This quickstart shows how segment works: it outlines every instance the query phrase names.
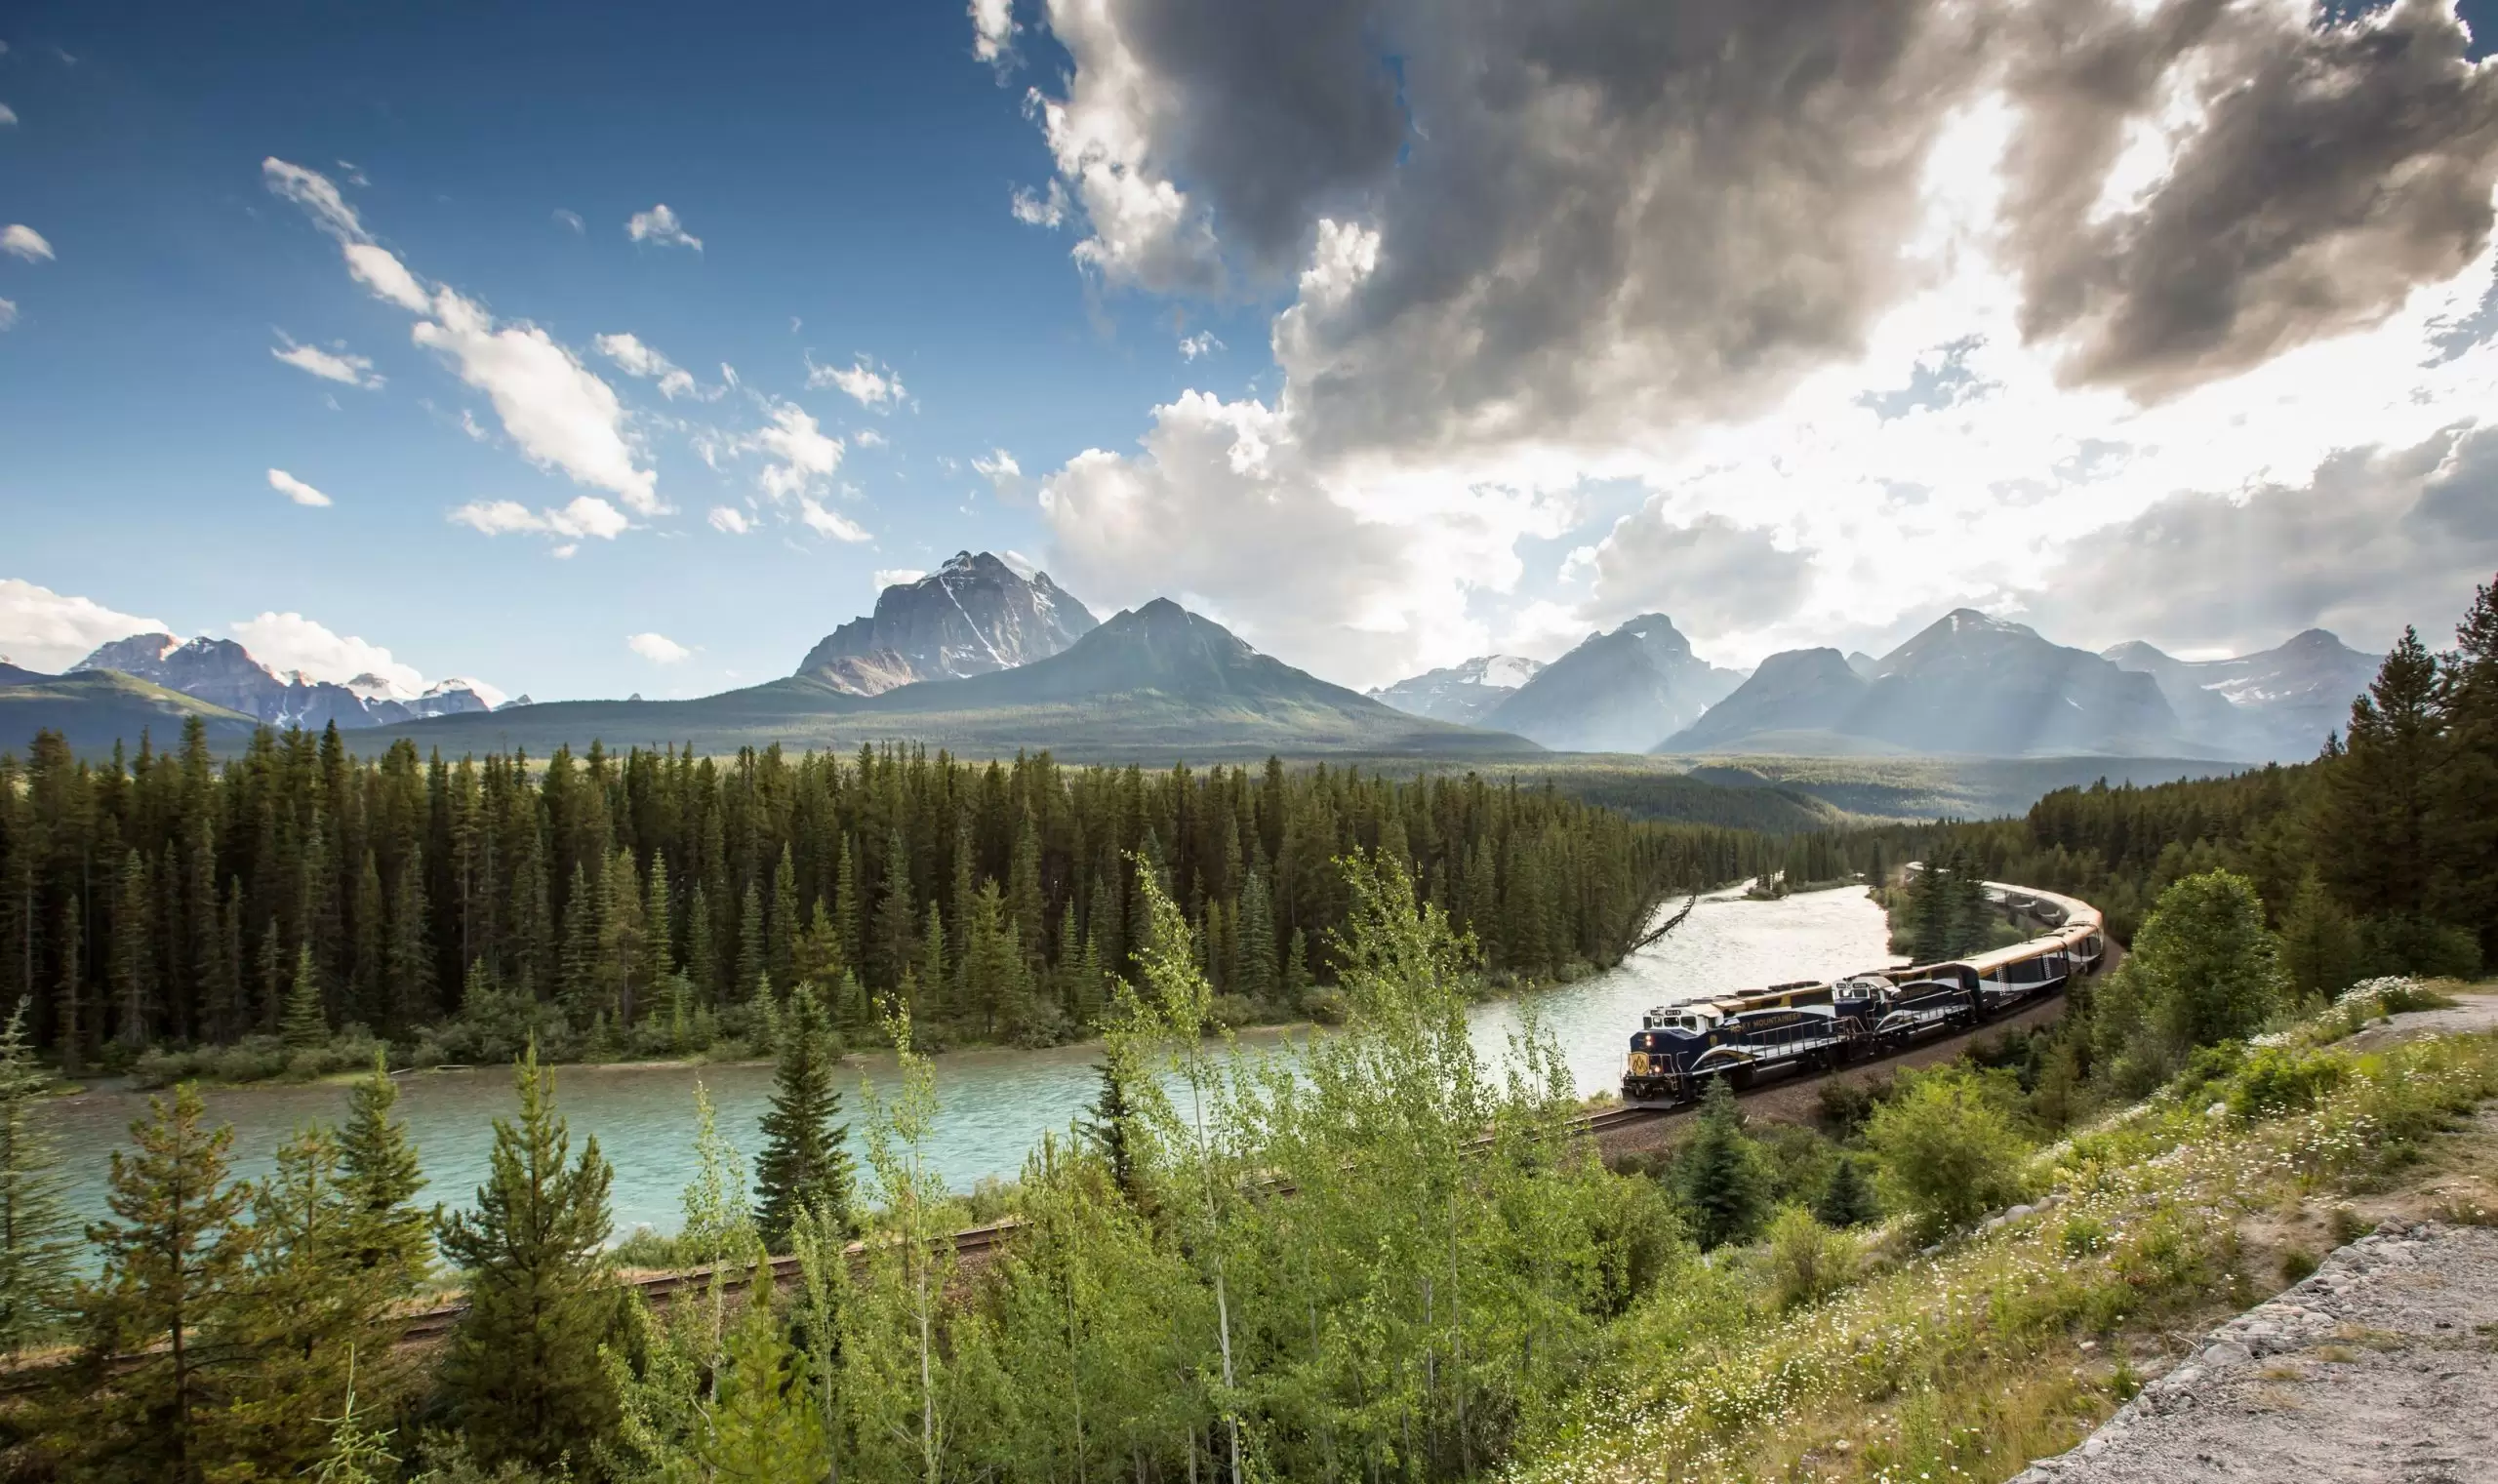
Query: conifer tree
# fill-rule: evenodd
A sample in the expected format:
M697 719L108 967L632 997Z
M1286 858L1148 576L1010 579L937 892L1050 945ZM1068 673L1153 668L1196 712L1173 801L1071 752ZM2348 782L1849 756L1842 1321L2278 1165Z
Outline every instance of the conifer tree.
M757 997L770 998L767 949L759 893L753 882L748 881L742 899L738 948L733 990L756 994L758 985L765 986Z
M705 885L697 880L688 901L686 971L701 1004L710 1008L718 1003L718 962L712 926L712 913Z
M854 1223L855 1166L846 1146L847 1126L838 1124L842 1097L832 1081L837 1061L828 1021L812 985L802 982L793 992L783 1023L773 1091L761 1122L765 1142L757 1162L757 1225L769 1250L786 1252L790 1235L803 1211L824 1210L846 1229Z
M280 1040L290 1049L316 1047L325 1043L331 1034L322 1006L322 995L309 943L299 949L292 985L288 993L280 1028Z
M1722 1078L1712 1078L1705 1093L1695 1136L1677 1156L1673 1170L1677 1191L1692 1227L1694 1237L1704 1250L1750 1237L1757 1227L1769 1201L1757 1151L1743 1131L1742 1115L1731 1090Z
M1273 923L1269 896L1262 872L1251 871L1241 891L1238 927L1239 992L1259 1001L1270 1001L1279 989Z
M338 1194L345 1209L342 1238L356 1267L381 1275L385 1291L396 1298L415 1292L430 1268L431 1228L438 1213L414 1206L414 1197L425 1184L417 1148L409 1139L406 1124L393 1116L398 1090L379 1051L371 1073L350 1088L348 1119L338 1135L340 1161Z
M1910 954L1919 965L1939 962L1953 956L1954 930L1954 904L1951 876L1954 864L1942 860L1928 860L1909 884L1911 935Z
M1114 1052L1096 1064L1100 1087L1095 1101L1087 1106L1076 1128L1085 1144L1107 1166L1116 1189L1133 1205L1142 1206L1144 1196L1135 1123L1138 1114L1127 1086L1128 1073L1122 1069L1123 1058Z
M1853 1156L1842 1153L1814 1208L1814 1215L1824 1225L1835 1228L1851 1227L1874 1220L1880 1213L1871 1184L1858 1170Z
M26 1028L27 1002L21 999L0 1031L0 1355L14 1354L53 1328L65 1313L75 1250L65 1197L68 1183L61 1169L48 1103L48 1078L36 1062Z
M88 1033L84 1016L85 996L84 968L85 948L78 899L72 895L64 900L60 915L59 986L56 998L56 1032L64 1073L77 1075L84 1071Z
M875 945L878 953L871 982L886 987L898 986L911 966L918 923L912 908L908 852L900 828L893 830L886 849L883 882L875 909ZM927 993L939 992L939 985L923 985Z
M153 926L154 885L148 863L136 848L127 851L118 876L110 943L111 989L119 1019L118 1040L133 1050L146 1045L154 1008L155 974Z
M250 1199L249 1187L226 1180L231 1128L206 1128L204 1104L195 1087L181 1083L170 1099L150 1098L148 1116L130 1125L135 1151L111 1153L107 1201L114 1219L91 1224L86 1232L101 1263L99 1276L79 1290L88 1328L90 1364L112 1379L92 1397L69 1441L106 1476L195 1484L207 1475L203 1434L227 1395L232 1352L198 1348L198 1331L228 1299L252 1249L252 1230L237 1220ZM134 1357L124 1365L112 1365L114 1356Z
M794 983L794 964L799 925L795 872L792 852L785 842L774 871L766 955L767 972L776 986L786 986Z
M928 903L916 965L918 980L932 1003L926 1008L932 1020L940 1010L954 1008L960 997L950 991L960 980L959 974L949 975L947 971L948 941L946 921L939 903L932 899Z
M598 1348L617 1317L618 1304L604 1251L611 1225L607 1197L613 1174L592 1137L568 1166L569 1132L555 1108L551 1076L540 1068L534 1041L515 1069L519 1120L496 1118L489 1179L477 1191L475 1210L455 1213L440 1224L437 1237L445 1258L469 1274L469 1303L443 1360L439 1382L471 1449L490 1467L511 1461L540 1469L555 1467L568 1456L582 1456L613 1418L616 1401Z
M2280 964L2291 990L2302 998L2331 997L2358 979L2362 948L2355 924L2325 889L2313 866L2303 876L2280 924Z
M710 1477L723 1481L751 1481L755 1484L802 1484L825 1477L828 1442L807 1356L793 1347L768 1301L749 1303L727 1338L725 1374L719 1384L717 1399L705 1416L696 1455ZM760 1267L748 1292L768 1295L771 1285L768 1270Z

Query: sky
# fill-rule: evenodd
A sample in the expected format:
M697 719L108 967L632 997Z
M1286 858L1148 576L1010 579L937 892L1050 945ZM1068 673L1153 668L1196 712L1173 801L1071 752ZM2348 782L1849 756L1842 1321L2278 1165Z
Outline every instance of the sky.
M36 1L0 21L0 654L43 669L142 629L237 638L277 668L423 686L452 675L537 698L701 695L780 676L883 585L982 547L1040 566L1101 615L1166 594L1324 678L1365 687L1489 651L1547 658L1639 612L1663 611L1720 663L1811 644L1878 652L1963 603L2090 648L2142 638L2190 658L2261 649L2314 624L2375 650L2411 622L2438 641L2498 562L2498 76L2488 0L2315 6L2279 0L1691 0L1675 6L1476 0L993 0L917 5L80 6Z

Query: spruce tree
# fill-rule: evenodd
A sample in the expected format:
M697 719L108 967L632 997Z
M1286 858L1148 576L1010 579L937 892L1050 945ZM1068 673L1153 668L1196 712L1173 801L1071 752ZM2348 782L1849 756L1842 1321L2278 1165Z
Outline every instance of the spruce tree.
M2324 888L2313 866L2303 876L2280 926L2280 964L2291 989L2302 998L2331 997L2359 978L2362 947L2354 923Z
M1852 1227L1874 1220L1880 1214L1872 1184L1864 1179L1851 1155L1842 1154L1814 1207L1814 1215L1823 1224L1834 1228Z
M758 1227L769 1250L786 1253L792 1228L804 1210L826 1211L846 1228L854 1224L854 1163L846 1147L847 1126L837 1124L842 1099L833 1082L836 1058L828 1022L811 984L801 983L793 992L782 1028L774 1087L761 1122L765 1143L756 1163Z
M345 1208L344 1241L358 1267L383 1275L386 1286L396 1297L413 1293L430 1268L431 1227L438 1213L414 1206L415 1195L425 1185L417 1149L409 1138L405 1123L392 1117L398 1090L378 1051L372 1072L350 1089L348 1120L337 1136L340 1155L339 1195Z
M148 1116L130 1125L135 1151L111 1153L107 1201L114 1219L91 1224L86 1232L101 1263L98 1277L79 1290L89 1335L89 1364L111 1381L93 1394L68 1442L87 1456L97 1475L195 1484L205 1477L204 1433L227 1398L231 1352L198 1348L199 1331L228 1300L252 1249L252 1231L237 1220L250 1200L250 1187L226 1180L231 1128L205 1126L205 1106L195 1086L179 1084L171 1100L150 1098Z
M745 889L741 909L738 951L732 987L733 993L751 992L769 980L764 927L759 894L753 882L749 881Z
M323 1045L329 1038L329 1029L322 1006L322 994L315 969L312 951L308 943L299 949L291 987L288 992L279 1030L281 1042L292 1051Z
M1943 961L1952 955L1954 943L1954 895L1951 881L1952 865L1941 860L1928 860L1909 884L1911 938L1909 952L1919 965Z
M21 999L0 1031L0 1354L14 1354L52 1329L65 1313L75 1251L65 1198L67 1188L48 1103L48 1078L37 1063L26 1030L27 1002Z
M1106 1055L1096 1067L1101 1088L1076 1128L1086 1146L1105 1163L1118 1191L1130 1204L1143 1207L1142 1172L1137 1158L1136 1126L1138 1112L1127 1087L1127 1076L1116 1055Z
M568 1167L569 1133L554 1104L551 1076L540 1068L534 1041L516 1067L519 1119L496 1118L489 1179L477 1191L475 1210L454 1213L437 1228L441 1251L469 1277L468 1306L451 1340L440 1372L440 1385L473 1453L491 1467L510 1462L544 1470L586 1451L616 1412L612 1386L598 1351L620 1311L604 1250L612 1226L607 1200L613 1173L591 1137Z
M1756 1149L1742 1130L1742 1116L1731 1090L1721 1078L1712 1078L1704 1096L1696 1135L1678 1155L1672 1172L1695 1240L1705 1249L1751 1237L1766 1209L1769 1197Z

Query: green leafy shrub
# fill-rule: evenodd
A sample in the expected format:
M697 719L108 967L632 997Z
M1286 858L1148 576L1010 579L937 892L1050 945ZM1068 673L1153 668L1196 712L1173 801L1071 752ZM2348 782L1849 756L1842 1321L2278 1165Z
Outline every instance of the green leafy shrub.
M2250 1120L2313 1108L2324 1094L2339 1086L2346 1070L2343 1061L2323 1055L2303 1055L2278 1047L2265 1047L2254 1053L2231 1081L2224 1099L2232 1115Z
M2018 1199L2025 1144L1989 1098L1978 1075L1951 1066L1914 1076L1898 1099L1877 1108L1866 1127L1866 1142L1881 1162L1881 1184L1892 1205L1915 1215L1920 1234L1930 1239L1971 1223L1990 1211Z
M1769 1280L1772 1306L1782 1311L1818 1302L1855 1282L1863 1258L1863 1240L1848 1232L1827 1226L1804 1207L1793 1205L1783 1208L1768 1228L1764 1264Z

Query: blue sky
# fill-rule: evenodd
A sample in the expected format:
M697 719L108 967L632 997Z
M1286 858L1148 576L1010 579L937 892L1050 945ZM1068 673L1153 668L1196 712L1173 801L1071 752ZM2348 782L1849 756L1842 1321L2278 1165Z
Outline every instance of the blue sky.
M13 6L0 36L0 652L53 665L143 617L341 680L383 650L408 676L470 675L539 697L701 694L787 672L815 639L872 603L876 574L927 570L961 546L1024 552L1102 613L1166 592L1326 677L1366 685L1495 648L1546 657L1638 611L1662 610L1726 662L1807 642L1877 649L1969 602L2093 647L2139 636L2191 655L2246 650L2317 622L2377 648L2404 622L2438 625L2498 564L2498 271L2488 240L2498 106L2483 12L2469 46L2446 6L2337 7L2338 24L2264 0L2160 52L2140 96L2075 112L2071 97L2007 81L2090 64L2090 46L2149 20L2128 3L2051 34L2021 5L1688 5L1679 28L1639 25L1640 7L1540 12L1457 0L1209 7L1187 0L978 0L910 6ZM2050 161L2039 141L2096 139L2103 153ZM2390 199L2337 185L2400 178Z
M969 462L1004 447L1027 469L1051 467L1092 443L1125 444L1183 384L1241 390L1266 363L1259 329L1191 311L1185 322L1246 347L1187 363L1169 305L1089 292L1068 263L1068 239L1011 219L1009 191L1048 180L1049 156L1022 113L1022 90L976 61L961 13L923 6L786 6L733 26L690 24L681 6L263 7L242 25L218 7L16 8L1 58L0 217L38 225L52 261L0 260L0 294L20 305L0 356L0 506L9 513L5 574L194 632L287 610L385 647L428 675L470 673L544 697L694 690L788 671L813 639L872 602L874 570L928 568L961 545L1041 549L1033 504L1003 501ZM763 421L745 395L677 408L596 353L595 336L629 333L716 386L725 361L750 390L798 403L848 445L825 503L873 534L860 544L778 525L742 539L711 530L703 513L749 494L753 461L714 473L672 431L646 429L647 461L673 515L557 562L544 540L483 538L444 514L475 500L559 505L583 491L514 449L484 397L410 340L410 319L340 272L337 247L262 184L268 155L322 172L412 269L565 343L634 408L749 428ZM909 400L880 413L807 381L808 362L846 369L863 353L898 375ZM326 381L273 358L286 338L369 358L379 389ZM701 251L629 241L627 220L665 202ZM657 673L622 638L650 630L698 652ZM302 509L269 488L272 466L326 492L333 506ZM463 410L496 436L483 444L460 431Z

